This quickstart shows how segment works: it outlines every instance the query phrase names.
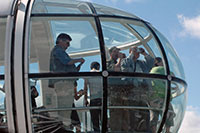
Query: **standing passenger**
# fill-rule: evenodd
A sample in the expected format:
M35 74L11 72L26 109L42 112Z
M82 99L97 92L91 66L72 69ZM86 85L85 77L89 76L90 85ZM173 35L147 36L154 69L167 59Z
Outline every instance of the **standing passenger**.
M129 56L121 61L121 68L122 72L132 72L145 73L149 73L154 64L154 58L147 54L145 50L143 48L139 48L135 46L134 46L129 49ZM147 96L151 85L147 80L136 78L127 78L123 81L126 82L128 84L126 88L127 88L128 96L128 100L127 102L129 106L141 106L146 107L148 104L148 96ZM149 125L150 118L149 111L145 110L130 110L129 113L130 123L129 121L130 126L130 130L131 132L135 131L140 132L148 132L150 129L150 123ZM139 60L140 54L142 54L143 55L145 60Z
M125 88L124 89L124 84L121 79L122 78L109 78L108 81L108 92L109 106L124 106L123 97L124 97L123 93ZM111 132L128 131L127 117L126 116L127 112L126 109L117 108L115 109L110 109L110 118L109 123L111 131ZM120 72L121 70L121 62L124 57L125 59L125 54L121 53L119 48L118 48L115 46L114 46L109 49L110 58L111 59L107 61L107 70L109 71Z
M80 69L81 65L78 65L78 67L75 66L75 62L76 63L80 62L80 64L83 64L85 60L82 58L74 59L70 58L70 56L65 51L70 45L71 38L68 34L62 33L60 34L59 34L56 40L56 44L54 48L52 50L50 56L50 72L58 73L73 72L78 72ZM55 91L57 95L57 108L63 108L72 107L72 104L74 100L73 93L74 95L74 81L77 79L51 79L53 80L49 80L49 86L54 87L55 87ZM58 118L63 122L65 126L69 126L71 124L71 120L70 117L71 111L58 111Z
M90 91L89 95L90 93L90 106L93 107L91 106L101 107L102 105L102 92L103 86L102 79L97 78L93 77L92 78L86 79L85 78L84 86L85 96L86 104L88 104L87 99L88 89L88 87ZM99 109L91 109L90 111L92 123L93 125L93 130L96 132L100 132L100 124L102 123L101 120L101 110ZM90 68L91 68L91 72L99 72L100 66L101 65L97 62L92 62Z
M152 80L152 84L153 92L156 92L151 96L151 100L150 105L153 107L159 108L161 109L164 104L165 96L166 98L166 93L165 93L167 88L165 87L167 86L165 81L159 80ZM174 126L174 120L175 114L171 102L169 104L169 110L167 114L167 118L165 124L166 129L166 133L170 133L170 130L171 126ZM155 60L155 65L150 72L152 74L158 74L165 75L165 67L164 69L162 58L158 57L156 57ZM152 133L156 133L158 123L159 119L159 115L160 116L162 115L162 111L159 111L155 110L153 111L152 112L152 116L151 123ZM173 75L172 72L171 74ZM171 100L171 98L169 99Z

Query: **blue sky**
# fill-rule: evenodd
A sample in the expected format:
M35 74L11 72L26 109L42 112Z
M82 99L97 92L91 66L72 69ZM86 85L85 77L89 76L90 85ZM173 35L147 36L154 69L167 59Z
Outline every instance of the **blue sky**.
M183 64L188 85L188 98L187 109L183 123L179 132L183 133L194 132L200 132L200 95L199 97L200 91L199 84L200 78L198 77L200 74L200 51L199 53L200 47L200 0L83 0L116 8L133 14L149 22L162 33L170 42L177 52Z

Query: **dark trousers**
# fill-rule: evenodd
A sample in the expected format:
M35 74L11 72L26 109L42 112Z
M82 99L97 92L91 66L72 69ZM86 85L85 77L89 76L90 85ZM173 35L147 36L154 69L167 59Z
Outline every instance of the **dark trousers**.
M77 126L75 125L80 125L80 120L78 114L76 110L72 110L71 115L71 121L72 125ZM75 104L73 102L72 107L75 107Z
M92 109L90 110L91 116L91 118L93 126L94 131L100 131L100 127L101 117L101 110L99 109ZM101 106L102 104L102 99L100 98L96 98L98 99L92 99L90 102L90 106Z

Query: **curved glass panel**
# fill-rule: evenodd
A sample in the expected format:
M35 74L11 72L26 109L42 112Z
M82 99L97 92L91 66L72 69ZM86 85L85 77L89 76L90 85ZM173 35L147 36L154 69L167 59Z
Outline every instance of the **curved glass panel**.
M143 73L149 73L154 66L154 65L158 66L162 66L162 72L158 73L153 73L156 74L160 74L165 75L166 73L165 65L164 63L162 54L159 48L157 43L153 37L153 36L146 27L143 23L136 21L123 19L109 18L105 18L101 17L100 19L103 32L103 36L104 38L106 55L107 63L107 69L110 71L134 72Z
M30 73L55 72L77 72L79 63L81 63L82 58L86 61L81 66L79 71L90 71L90 67L91 63L95 61L101 64L100 52L98 36L94 19L93 18L63 17L57 18L59 17L47 17L43 18L37 17L32 17L31 33L30 46L30 67L29 69ZM60 43L56 44L59 39L59 35L62 33L67 34L73 39L69 43L69 47L60 47L60 44ZM60 67L54 70L49 67L53 66ZM73 64L67 65L70 61L75 61ZM65 65L66 69L61 66ZM102 66L100 64L100 71ZM61 44L62 46L67 44ZM77 70L74 69L77 68Z
M32 107L33 112L32 113L32 118L34 126L34 130L38 132L47 130L52 131L60 127L60 131L76 131L76 132L80 131L85 132L96 131L100 131L102 122L101 119L102 97L102 92L103 88L102 87L103 83L102 82L102 78L94 76L95 77L76 78L72 78L48 79L50 80L44 79L30 79L30 94L31 98L30 100ZM49 88L49 82L54 81L54 88Z
M106 15L121 16L134 18L138 18L138 17L134 15L120 10L105 6L97 4L92 3L94 4L93 5L97 13L98 14L102 15Z
M146 79L142 78L120 77L121 78L113 77L109 77L108 80L108 112L109 130L112 132L122 131L127 132L150 132L154 127L154 131L156 131L156 127L159 126L160 123L162 119L163 111L165 104L166 95L167 87L167 81L165 80L145 78Z
M171 86L172 98L171 103L170 103L172 106L171 110L169 107L169 114L168 114L165 126L165 129L169 128L170 132L178 132L178 130L180 127L181 123L183 120L185 112L186 107L187 95L187 90L186 86L185 86L181 84L176 82L172 82Z
M144 38L148 36L149 32L146 30L142 24L140 26L136 25L130 24L131 28L132 26L133 28L134 29L138 32L140 36Z
M131 34L131 33L128 29L118 22L106 21L108 22L104 21L101 20L101 24L103 32L105 44L108 46L119 45L123 43L127 43L135 41L137 41L137 38Z
M32 14L90 14L92 13L87 3L75 1L69 0L70 1L62 0L35 0L32 10Z
M164 48L168 59L170 70L173 74L172 75L180 78L184 80L185 80L185 76L183 66L180 60L180 59L175 51L167 39L158 31L154 28L153 28L155 32L158 36Z

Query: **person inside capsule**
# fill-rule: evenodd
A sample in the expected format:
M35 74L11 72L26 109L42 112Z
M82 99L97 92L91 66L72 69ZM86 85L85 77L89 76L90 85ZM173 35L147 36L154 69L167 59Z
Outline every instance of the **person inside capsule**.
M124 72L130 72L145 73L149 73L151 69L154 65L154 58L148 54L147 53L143 48L139 48L136 46L132 46L129 50L129 56L126 58L122 59L121 64L121 71ZM151 84L148 80L139 78L124 78L124 83L128 84L127 85L126 90L128 95L126 96L128 97L126 102L128 106L133 106L148 107L148 92L150 92L151 88ZM129 110L129 123L128 121L129 127L129 131L148 132L150 131L150 112L147 110ZM139 59L140 55L144 55L144 60Z
M90 100L90 106L101 106L102 104L102 92L103 84L102 79L92 77L92 78L85 79L84 82L85 99L85 102L86 106L89 104L88 99L88 90L89 88ZM101 128L100 124L102 123L101 118L101 110L99 109L92 109L91 111L90 109L91 118L94 132L100 132L100 128ZM95 61L93 62L92 62L90 66L91 70L90 72L99 72L100 66L101 65L97 62Z
M64 33L60 33L57 38L56 40L56 44L52 50L50 56L50 72L54 73L77 72L80 70L81 66L85 61L83 58L72 59L68 54L66 51L69 47L72 40L72 39L68 34ZM50 87L54 88L57 96L57 108L71 108L74 100L74 82L78 79L52 79L50 80L49 81L49 87ZM66 127L66 128L70 127L71 121L70 114L71 116L71 111L58 111L58 119L61 120ZM77 63L81 63L77 66L75 64Z
M122 78L109 78L108 81L108 93L110 106L123 106L124 104L123 95L122 97L124 90L124 85L122 80L120 79ZM128 131L128 126L127 122L128 118L128 113L126 109L110 109L109 127L110 127L111 132ZM120 72L121 70L121 63L122 59L126 57L124 53L120 52L120 49L115 46L114 46L109 49L109 52L110 58L107 62L107 70L110 71L116 71Z
M152 80L152 84L153 92L155 92L151 95L150 99L150 106L158 108L162 108L166 96L165 92L166 88L166 82L164 82L161 80ZM155 66L151 69L150 73L153 74L160 74L164 75L165 74L165 70L162 59L161 57L156 57L155 60ZM170 133L170 127L173 126L174 126L174 120L175 115L172 104L170 102L169 107L169 112L168 112L166 121L165 125L166 129L166 133ZM156 128L158 123L159 117L162 113L162 111L160 111L154 110L156 111L152 111L151 118L151 125L152 133L156 133Z

